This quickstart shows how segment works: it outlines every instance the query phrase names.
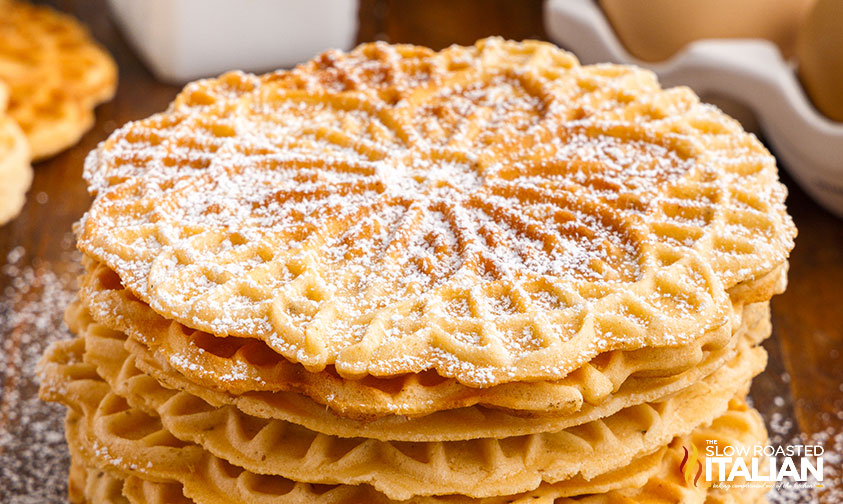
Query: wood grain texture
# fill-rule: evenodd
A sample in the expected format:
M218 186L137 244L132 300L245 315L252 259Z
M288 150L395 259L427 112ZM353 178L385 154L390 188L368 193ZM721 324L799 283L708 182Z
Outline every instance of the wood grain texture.
M775 410L794 416L803 432L812 433L824 431L843 432L843 304L843 223L817 206L784 174L783 179L790 189L788 205L800 232L792 256L788 292L772 300L774 336L766 345L771 356L768 371L756 380L752 394L756 406L769 417ZM85 155L119 125L164 109L179 88L156 82L133 53L109 19L104 0L58 0L49 3L78 17L88 24L96 38L105 45L118 62L120 73L118 92L113 101L98 108L96 125L74 148L36 166L35 179L21 216L0 228L0 265L15 247L22 246L26 253L21 262L29 264L42 258L60 270L69 268L66 252L72 224L81 217L91 201L80 176ZM392 42L410 42L440 48L452 43L466 44L486 35L498 34L511 38L544 38L540 0L517 1L499 0L361 0L359 41L382 39ZM9 349L13 334L0 334L0 342ZM0 277L0 292L11 282L7 277ZM820 494L821 502L834 502L827 492Z

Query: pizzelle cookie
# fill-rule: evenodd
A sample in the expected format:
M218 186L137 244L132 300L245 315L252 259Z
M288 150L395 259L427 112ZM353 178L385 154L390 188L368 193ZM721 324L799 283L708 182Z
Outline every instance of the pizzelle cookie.
M611 416L561 431L506 438L432 443L385 442L363 438L337 438L316 433L287 422L263 420L239 413L231 408L216 409L189 394L171 391L142 380L139 387L117 370L101 366L94 373L82 371L81 340L60 345L47 355L42 377L45 396L85 410L95 410L96 393L88 390L124 390L128 404L118 418L144 417L180 439L196 443L223 459L259 473L282 475L294 480L321 483L370 484L391 498L405 499L415 495L458 493L479 497L511 494L535 488L542 481L558 481L581 477L589 479L622 466L629 458L652 452L673 438L713 419L736 392L748 390L748 380L763 369L767 357L762 349L744 347L734 359L711 376L657 403L631 406ZM96 422L107 422L100 409L89 415ZM109 387L101 387L101 382L97 374L105 377Z
M85 468L85 495L73 503L128 504L190 504L194 501L184 496L181 485L174 483L163 483L146 480L135 476L121 477L93 468ZM578 498L548 499L534 498L530 502L536 504L610 504L619 502L652 503L674 502L678 494L666 495L672 490L681 489L681 485L670 477L656 476L649 479L642 488L620 490ZM708 490L705 496L682 489L679 494L684 498L684 502L703 502L707 504L767 504L763 495L765 489L716 488ZM671 463L677 461L674 456L665 458L661 465L664 471L671 471ZM323 503L345 502L334 499L324 500L315 495L316 500L306 502ZM523 501L513 501L514 504L523 504ZM669 486L664 483L668 480Z
M306 427L317 432L344 437L365 437L374 439L421 442L426 441L452 441L488 437L497 438L560 430L613 414L625 406L658 400L707 376L722 366L727 359L735 356L735 349L723 356L718 356L672 380L647 380L637 383L629 383L599 407L585 408L578 414L559 417L553 416L527 417L478 406L441 412L421 417L409 418L401 416L383 417L373 421L358 421L333 414L318 404L291 393L261 393L233 396L196 386L175 374L162 370L144 351L144 347L127 340L124 335L97 324L73 329L86 336L87 347L85 360L97 366L98 372L107 379L118 393L127 394L127 387L134 387L138 392L146 394L163 386L172 390L182 390L214 407L234 406L242 412L261 418L282 420ZM769 321L766 317L758 326L743 337L750 346L767 337L770 329ZM128 343L130 358L123 347Z
M743 323L728 346L714 351L707 351L702 361L687 371L667 377L650 377L630 378L598 406L586 405L575 414L559 415L526 415L521 411L468 407L411 418L393 415L362 421L332 414L319 404L289 392L258 392L236 395L194 383L159 358L145 345L128 338L125 334L93 321L84 304L76 303L67 308L66 319L72 331L88 340L87 354L103 376L112 375L115 368L123 368L119 383L123 383L139 373L148 374L168 388L187 391L214 405L233 405L255 416L286 420L326 434L347 437L363 436L377 439L414 441L471 439L477 437L499 437L561 429L589 419L607 415L626 405L656 400L689 385L711 373L733 357L741 339L751 347L770 335L769 303L747 305L741 317ZM436 397L442 391L428 390L433 386L419 383L420 391L412 392L412 396ZM410 389L416 383L411 375L401 387ZM244 366L238 366L240 374L246 372ZM466 395L474 389L457 392Z
M135 478L132 487L124 486L123 491L129 498L173 492L180 484L184 495L193 501L207 504L224 502L249 503L337 503L364 502L376 504L396 502L366 486L328 485L314 485L294 482L280 477L255 474L208 456L189 469L184 465L174 465L165 459L183 456L191 450L160 431L150 430L144 439L132 439L114 431L104 439L88 430L86 414L70 411L65 429L71 449L78 464L90 467L98 467L115 476L97 477L99 472L89 469L86 488L98 493L115 496L116 480ZM681 472L677 470L683 457L682 447L692 443L703 446L706 440L716 439L719 444L736 446L760 444L766 442L766 432L760 416L739 399L729 402L729 409L707 426L702 426L687 436L678 437L665 447L632 463L621 477L617 475L576 483L543 484L533 492L474 500L457 495L415 497L401 503L519 503L534 502L551 504L581 502L595 503L632 502L708 502L708 497L723 498L727 492L708 490L711 482L703 481L697 486L686 485ZM143 465L131 464L122 455L130 450L142 452L151 463ZM754 493L751 503L764 489L753 491L740 490L738 494ZM116 404L107 404L116 414L122 409ZM93 502L110 502L105 499L98 499ZM566 497L571 491L575 497Z
M162 316L214 335L259 339L280 355L314 373L332 366L341 378L387 377L430 370L471 387L561 379L607 351L689 347L708 334L731 334L729 291L782 271L795 231L783 205L785 190L777 180L775 161L758 140L714 107L702 104L687 88L661 90L651 72L610 65L582 66L570 55L548 44L487 39L471 47L452 47L438 53L420 47L367 44L347 54L331 51L296 69L259 76L234 73L188 85L166 112L122 127L88 157L84 174L96 199L78 227L79 249L115 271L123 285Z
M15 217L20 211L25 201L25 195L30 185L32 178L32 170L29 160L29 149L26 138L17 124L6 112L6 108L8 101L8 89L0 80L0 225L4 224Z
M165 112L120 128L87 157L84 173L95 201L76 229L85 270L65 320L76 338L51 345L40 364L41 397L68 405L67 436L72 454L71 497L79 502L318 503L753 503L763 490L739 493L688 483L678 469L688 443L760 444L767 440L762 421L742 400L767 358L759 343L771 334L769 298L784 289L795 230L785 209L773 159L755 137L685 88L662 89L649 71L610 65L581 66L570 54L540 42L508 42L493 38L437 52L414 46L365 44L348 53L330 51L294 69L257 76L234 72L188 85Z
M722 489L718 488L708 490L703 496L701 492L691 492L681 487L674 477L659 475L648 479L641 488L630 488L582 497L553 499L533 498L528 502L536 504L613 504L618 502L641 503L663 503L674 502L680 495L684 502L703 502L707 504L767 504L763 494L766 490L762 488L741 489L737 488ZM164 483L147 480L135 476L121 477L93 468L85 468L84 496L71 501L75 503L124 504L189 504L196 502L184 496L181 485L177 483ZM309 501L301 498L296 502L331 503L343 503L348 501L340 500L335 495L325 500L320 494L314 493ZM661 469L668 475L678 461L679 454L672 453L663 459ZM515 504L524 504L523 500L511 501ZM449 499L455 503L457 499Z
M86 272L80 277L80 296L93 318L109 327L131 335L133 339L148 347L163 368L171 368L200 386L239 395L250 392L269 391L294 391L304 394L344 415L366 419L388 415L420 416L443 410L480 404L530 414L570 415L582 410L583 404L599 405L620 389L627 380L636 381L636 376L665 381L695 367L715 353L726 354L733 348L740 328L753 326L767 309L757 305L748 305L733 317L736 333L727 338L715 337L700 338L695 345L686 348L607 353L562 379L550 382L510 383L480 389L470 388L429 371L424 375L412 374L383 379L345 380L330 372L309 373L299 365L286 360L261 341L247 338L217 338L161 317L121 285L115 273L103 265L86 260ZM69 313L71 327L75 325L74 314Z
M9 115L18 123L28 139L32 158L38 160L51 156L76 143L94 123L93 109L96 105L110 99L116 90L117 68L110 56L92 39L87 31L73 18L49 8L16 1L3 1L0 17L0 79L10 87Z

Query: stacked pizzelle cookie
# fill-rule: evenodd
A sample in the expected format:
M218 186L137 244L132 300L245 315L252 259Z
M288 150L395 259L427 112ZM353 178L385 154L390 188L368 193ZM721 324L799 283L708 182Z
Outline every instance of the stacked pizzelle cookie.
M74 502L310 503L465 502L756 502L764 488L726 488L679 468L692 447L765 444L763 419L744 401L752 378L764 369L767 355L758 344L770 335L769 297L783 290L795 229L786 211L774 159L753 135L685 88L661 89L653 74L636 68L610 65L581 66L572 55L548 44L490 39L437 52L410 45L364 44L349 53L330 51L294 69L257 76L236 72L187 85L166 112L121 127L88 156L84 174L95 199L76 229L86 271L66 319L76 338L51 345L40 364L42 398L69 405L65 432L72 455L69 492Z
M47 7L9 0L0 0L0 112L0 225L16 217L22 207L32 178L31 161L38 161L54 155L78 142L82 135L94 125L93 111L96 106L112 97L116 89L117 69L109 54L95 42L85 28L73 18Z

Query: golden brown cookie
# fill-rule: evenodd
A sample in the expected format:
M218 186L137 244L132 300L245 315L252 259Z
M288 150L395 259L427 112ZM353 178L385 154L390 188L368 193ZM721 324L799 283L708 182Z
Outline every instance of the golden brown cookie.
M30 163L29 147L25 136L15 121L7 115L6 106L8 99L8 89L0 80L0 225L4 224L15 217L20 211L25 201L25 195L30 185L32 178L32 169Z
M28 139L32 158L38 160L51 156L76 143L94 123L93 109L96 105L110 99L116 90L117 68L109 54L95 42L85 28L75 19L48 7L31 5L24 2L3 2L0 19L0 79L10 87L9 115L18 123Z
M365 44L349 53L329 52L293 70L257 76L237 72L188 85L166 112L123 126L87 158L85 176L96 198L79 228L79 249L115 271L123 285L162 316L214 335L256 339L313 373L332 366L342 378L387 377L430 370L476 389L513 382L561 379L608 351L693 347L700 338L731 334L729 289L763 277L783 266L796 232L783 206L785 188L778 182L774 157L741 126L682 87L662 91L651 72L612 65L580 66L572 55L543 42L514 43L491 38L470 47L454 46L437 53L420 47Z

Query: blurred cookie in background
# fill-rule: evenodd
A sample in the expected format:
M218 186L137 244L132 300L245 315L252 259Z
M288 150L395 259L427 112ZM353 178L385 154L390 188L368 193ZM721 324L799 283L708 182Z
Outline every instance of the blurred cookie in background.
M0 78L9 88L8 114L16 121L28 139L32 159L39 160L54 155L78 142L81 137L94 123L93 109L99 104L110 99L116 90L117 68L109 54L94 41L86 29L73 17L42 6L34 6L23 2L3 1L0 15Z
M29 161L30 157L29 147L25 136L15 121L6 114L6 106L8 99L8 88L0 81L0 226L13 219L20 212L25 200L25 194L30 185L32 177L32 169Z

